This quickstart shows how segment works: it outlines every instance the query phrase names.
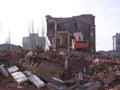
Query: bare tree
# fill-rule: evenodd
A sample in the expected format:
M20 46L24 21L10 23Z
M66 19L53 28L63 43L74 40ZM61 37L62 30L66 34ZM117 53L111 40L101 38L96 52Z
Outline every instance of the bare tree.
M7 50L11 51L10 50L10 45L11 41L10 36L10 30L8 30L8 37L7 35L6 40Z

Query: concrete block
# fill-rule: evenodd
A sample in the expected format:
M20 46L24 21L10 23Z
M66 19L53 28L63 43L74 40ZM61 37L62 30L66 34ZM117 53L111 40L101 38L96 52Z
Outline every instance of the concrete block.
M22 72L18 71L19 72L15 72L11 74L13 78L17 81L18 84L20 84L28 80L28 79Z
M32 82L37 88L43 87L45 84L40 78L35 75L32 75L28 77L28 80Z
M4 64L0 65L0 71L6 78L10 75L7 69L6 69Z
M37 88L39 88L45 85L45 84L40 78L33 74L32 73L31 71L26 70L22 72L27 76L29 81L33 83Z
M15 66L13 66L9 68L8 69L9 72L12 73L13 73L19 70L19 68L18 67L14 65Z

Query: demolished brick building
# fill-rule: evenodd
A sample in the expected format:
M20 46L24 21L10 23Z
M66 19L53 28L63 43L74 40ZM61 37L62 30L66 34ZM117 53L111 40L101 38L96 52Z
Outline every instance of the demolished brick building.
M87 41L89 44L89 50L94 52L96 51L95 40L95 16L94 16L91 14L82 14L84 15L69 17L71 18L56 18L52 17L49 15L46 16L47 26L47 35L50 41L51 45L51 46L55 51L66 50L70 50L72 46L72 40L74 36L75 31L76 32L79 32L83 34L84 38L84 41Z

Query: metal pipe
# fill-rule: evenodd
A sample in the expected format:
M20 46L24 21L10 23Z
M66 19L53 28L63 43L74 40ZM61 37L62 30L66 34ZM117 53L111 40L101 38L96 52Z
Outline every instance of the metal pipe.
M55 34L54 32L55 36L54 34L55 46L54 51L56 51L56 39L57 27L57 20L55 18Z

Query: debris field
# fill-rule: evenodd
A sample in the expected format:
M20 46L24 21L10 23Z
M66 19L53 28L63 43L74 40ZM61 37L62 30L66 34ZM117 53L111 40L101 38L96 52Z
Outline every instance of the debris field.
M22 49L18 52L10 50L11 51L1 51L0 54L0 90L15 90L19 88L24 89L36 89L36 88L40 90L120 90L120 60L119 56L108 56L90 52L84 51L74 51L63 53L55 52L51 50L45 52L39 48L34 49L30 51L31 50L26 50Z

